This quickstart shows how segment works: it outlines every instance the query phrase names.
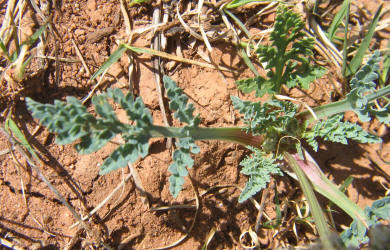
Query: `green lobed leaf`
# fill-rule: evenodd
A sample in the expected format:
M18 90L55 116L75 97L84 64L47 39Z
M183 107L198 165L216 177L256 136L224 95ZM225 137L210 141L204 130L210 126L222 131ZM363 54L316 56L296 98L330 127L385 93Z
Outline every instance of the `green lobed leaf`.
M293 103L277 100L270 100L262 104L259 102L253 102L241 100L239 97L231 96L232 103L235 109L237 109L244 116L243 118L244 122L247 126L245 130L254 134L262 134L266 133L269 128L273 127L279 131L284 131L288 132L296 127L296 121L295 117L296 111L296 107Z
M172 79L167 76L164 76L163 79L165 90L166 88L167 95L170 100L169 104L169 108L175 111L174 117L178 119L182 122L187 123L189 127L194 127L198 125L200 121L199 116L194 117L193 113L195 109L191 103L188 103L188 98Z
M372 103L369 103L366 96L371 93L376 92L376 84L374 81L378 79L378 73L379 67L380 55L379 51L375 51L374 53L367 62L354 76L350 81L351 91L347 95L347 100L351 103L354 112L358 114L359 118L364 122L371 120L371 116L375 116L380 122L386 123L390 123L390 111L387 107L379 109Z
M181 190L184 183L184 177L188 175L187 167L191 168L193 166L194 162L191 157L190 153L198 154L200 150L193 139L189 137L181 138L176 142L177 149L173 153L172 157L174 162L170 165L169 170L171 174L169 179L170 183L170 193L176 198ZM170 109L175 110L174 117L187 124L182 130L184 132L188 134L188 130L191 128L197 127L200 121L199 116L194 117L193 113L195 108L192 104L188 103L188 98L172 79L164 75L163 80L167 95L170 100L169 105Z
M243 79L236 81L237 86L239 90L246 94L248 94L256 90L255 95L258 96L263 96L267 93L273 93L277 92L272 90L275 90L273 89L274 85L272 81L267 80L260 76L256 76L258 77Z
M26 98L27 106L33 117L40 120L40 123L48 128L52 132L57 133L56 144L68 144L90 133L90 129L92 125L97 123L97 121L75 97L67 97L67 103L56 100L53 105L51 104L44 104L34 101L30 98Z
M127 166L128 162L133 163L140 157L145 157L148 153L150 136L146 134L141 134L134 136L131 135L125 136L124 135L125 143L117 148L103 163L100 167L101 169L99 173L101 175L103 175L120 168Z
M168 170L170 171L171 175L169 179L170 183L169 189L172 195L176 198L180 192L184 183L184 179L188 174L187 168L191 168L195 162L191 157L190 153L199 153L200 150L198 146L197 146L192 138L187 137L185 138L180 138L176 144L177 148L173 153L172 158L174 162L170 166Z
M42 125L45 125L52 132L57 133L56 142L59 144L66 144L71 143L78 139L81 139L79 143L75 145L76 150L81 153L87 154L97 151L118 134L122 134L125 144L119 147L106 159L101 167L100 173L104 174L124 166L129 162L134 162L140 157L146 156L148 152L148 141L150 137L148 133L148 129L152 124L152 118L150 113L140 98L134 99L131 94L124 95L121 90L112 90L110 88L107 92L92 98L92 102L99 117L97 118L90 114L80 101L73 97L67 97L67 103L55 100L54 104L42 104L27 97L26 101L28 108L32 113L33 117L39 119ZM111 98L125 109L130 119L137 121L135 126L121 123L117 118L115 113L107 98Z
M286 83L287 87L291 88L294 87L299 86L305 89L308 89L313 81L322 77L327 71L325 68L318 66L313 66L307 63L306 67L302 66L300 71L295 71L294 73L295 75L289 79Z
M136 122L136 126L140 128L146 128L151 126L153 122L152 116L148 108L145 107L145 105L140 97L137 97L134 101L134 97L130 92L125 96L121 90L117 89L107 89L107 96L113 99L117 103L125 110L127 114L129 119Z
M339 114L328 118L328 119L316 123L314 127L309 131L305 133L304 137L308 143L316 152L318 149L318 144L315 138L320 137L327 141L338 142L344 144L348 144L347 139L351 139L361 143L377 143L382 142L380 138L363 130L358 124L354 124L347 121L345 122L339 121L343 118L343 114Z
M352 246L357 247L361 244L367 243L369 239L367 235L367 228L360 220L354 219L349 228L343 231L340 236L345 246L348 247ZM373 202L372 206L367 206L364 211L368 218L367 225L370 228L374 226L380 224L379 219L390 219L390 197L386 197L381 199L380 199Z
M371 207L371 209L372 213L376 215L378 218L383 219L390 219L390 197L385 197L385 198L378 200L374 201Z
M257 148L251 147L247 147L254 152L253 153L241 161L240 165L243 166L241 173L249 176L249 179L239 197L239 202L241 203L247 200L267 186L270 180L272 174L284 175L275 162L275 159L266 157L264 153Z

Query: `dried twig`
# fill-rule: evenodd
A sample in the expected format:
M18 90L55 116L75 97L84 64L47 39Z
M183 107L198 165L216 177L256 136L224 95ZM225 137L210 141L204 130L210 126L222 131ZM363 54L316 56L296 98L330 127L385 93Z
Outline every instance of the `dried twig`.
M159 101L159 105L162 115L163 121L165 126L170 126L170 125L167 118L166 113L161 86L161 79L160 75L161 71L160 63L160 59L159 57L155 57L152 62L153 64L155 80L156 90L158 95ZM159 51L161 50L160 35L159 33L155 33L152 46L153 49ZM160 7L158 7L154 9L153 16L153 24L155 24L159 23L161 15L161 11ZM171 148L172 144L172 139L168 137L166 145L167 149Z

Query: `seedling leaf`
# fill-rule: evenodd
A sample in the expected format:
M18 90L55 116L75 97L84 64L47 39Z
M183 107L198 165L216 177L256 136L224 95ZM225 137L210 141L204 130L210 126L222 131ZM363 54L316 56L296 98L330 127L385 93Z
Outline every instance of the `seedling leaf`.
M99 76L105 71L113 64L118 61L123 54L127 49L124 44L120 44L117 49L112 53L106 62L104 62L102 66L91 76L90 81L94 80L95 78Z
M32 156L34 156L35 159L39 159L34 149L33 149L24 135L17 125L11 118L7 118L6 122L5 123L5 129L6 131L10 130L11 131L13 136L17 138L17 139L21 144L21 145L27 149Z

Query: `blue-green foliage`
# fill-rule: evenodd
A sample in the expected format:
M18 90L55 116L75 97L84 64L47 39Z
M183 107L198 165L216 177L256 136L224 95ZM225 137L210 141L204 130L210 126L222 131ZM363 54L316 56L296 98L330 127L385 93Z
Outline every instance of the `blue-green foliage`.
M254 152L239 163L243 168L241 173L249 176L249 179L239 197L239 202L243 202L250 198L267 186L270 180L272 174L284 175L274 160L276 159L272 158L266 157L262 151L257 148L251 147L247 147Z
M118 168L123 167L129 162L135 162L140 157L145 157L148 152L148 144L149 136L146 130L152 123L152 118L150 113L140 98L135 99L131 94L124 95L120 90L108 90L107 93L96 96L91 99L96 112L100 117L96 118L86 110L86 108L75 97L67 97L67 103L55 100L54 105L48 104L42 104L29 98L26 99L28 108L32 113L33 117L36 118L52 132L57 133L56 143L61 144L68 144L73 142L79 138L80 142L74 146L78 152L86 154L94 152L101 148L118 134L122 134L125 144L118 147L102 164L100 174L106 174ZM125 109L130 119L137 121L135 126L121 123L117 118L111 106L108 102L107 98L111 98Z
M353 246L357 247L363 243L367 243L369 239L367 235L367 229L365 225L358 219L354 219L349 228L343 231L340 236L346 247ZM364 211L369 219L366 223L369 228L373 227L378 224L380 219L386 220L390 218L390 197L386 197L379 200L374 201L371 207L366 207Z
M361 120L364 122L371 120L371 116L375 116L380 122L386 123L390 123L390 111L388 107L379 109L377 109L374 103L368 102L367 98L367 94L375 92L376 88L376 84L374 81L378 79L378 73L379 67L380 55L379 51L375 51L374 53L368 61L353 77L350 82L351 91L347 94L347 98L351 104L353 108L354 112L356 112Z
M351 123L347 121L342 122L343 114L339 114L328 118L315 124L315 126L309 131L305 133L304 137L308 143L316 152L318 149L318 144L315 138L320 137L327 141L338 142L344 144L348 144L347 139L351 139L361 143L377 143L382 142L380 138L363 130L358 124Z
M169 170L171 174L170 179L170 193L176 198L181 190L184 183L184 177L188 175L187 167L190 168L193 166L194 162L189 153L199 153L200 150L191 137L186 137L184 138L179 138L178 142L176 142L177 149L173 153L172 157L174 162L170 165ZM168 97L170 100L169 105L170 109L175 111L174 116L176 118L180 121L189 124L182 128L182 132L189 135L188 130L197 127L200 121L199 116L194 117L193 113L194 111L194 106L190 103L188 103L188 98L172 79L167 76L164 76L163 81Z
M238 110L243 116L243 120L246 126L244 129L247 133L251 133L255 135L264 135L265 140L262 147L267 152L276 150L276 145L278 144L281 137L286 135L300 138L301 132L297 119L295 117L296 111L296 107L293 103L279 100L270 100L262 104L259 102L253 102L241 100L237 97L232 96L231 98L234 108Z
M272 42L270 46L260 45L256 52L260 61L266 63L266 68L268 71L266 79L260 76L253 78L245 79L237 81L238 88L246 94L256 90L256 96L260 97L267 93L279 93L282 85L285 84L290 88L297 86L307 89L310 83L323 75L327 71L323 68L310 64L309 57L313 55L312 50L315 42L314 39L307 37L303 31L304 24L299 15L284 7L278 9L273 31L271 32L270 39Z

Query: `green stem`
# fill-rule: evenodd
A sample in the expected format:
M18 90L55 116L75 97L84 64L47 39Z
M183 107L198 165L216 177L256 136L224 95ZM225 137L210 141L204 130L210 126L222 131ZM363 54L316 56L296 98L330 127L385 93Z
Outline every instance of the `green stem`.
M320 106L313 109L313 110L319 119L323 118L348 111L353 110L355 109L352 105L352 104L348 98L345 98L345 99L335 102ZM367 101L371 102L379 98L387 95L390 94L390 85L387 86L378 90L373 93L366 95ZM298 114L297 117L298 118L302 120L307 120L312 121L313 119L309 111L305 111Z
M237 127L223 128L206 128L204 127L190 128L187 130L183 130L183 128L170 127L158 126L153 125L149 131L152 137L174 137L179 138L190 137L196 140L223 140L238 143L245 146L249 145L257 147L260 147L263 141L263 136L254 136L243 131L242 128ZM188 130L188 134L186 133Z

